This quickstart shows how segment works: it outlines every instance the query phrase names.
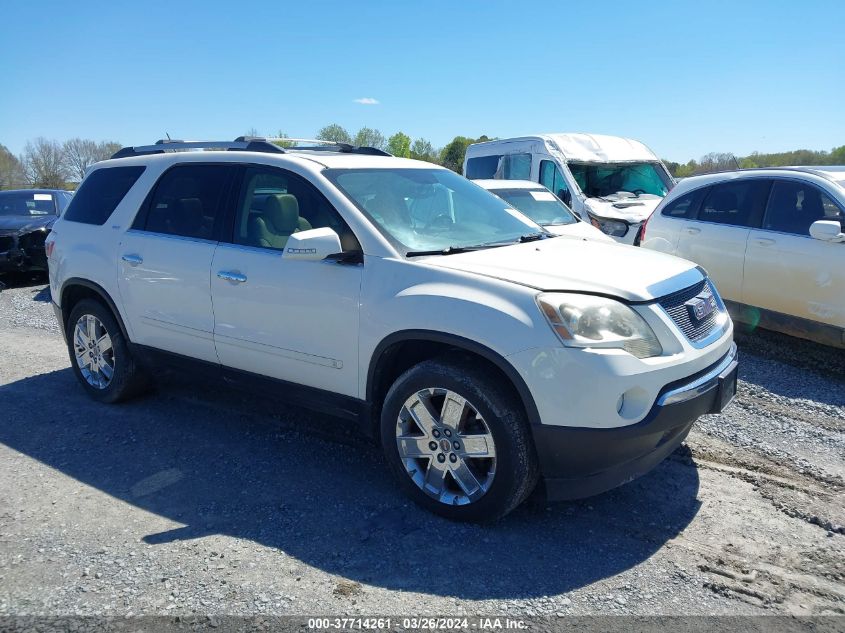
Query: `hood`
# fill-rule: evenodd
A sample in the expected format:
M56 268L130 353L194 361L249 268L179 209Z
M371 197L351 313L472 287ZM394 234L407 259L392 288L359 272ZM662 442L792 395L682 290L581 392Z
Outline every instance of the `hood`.
M603 218L612 219L621 219L631 223L640 223L649 217L663 198L651 195L643 195L638 198L634 197L622 197L610 196L603 198L587 198L583 201L590 213Z
M613 243L617 243L612 238L593 226L589 223L584 221L580 221L572 224L560 225L549 225L543 226L546 230L556 235L575 237Z
M45 216L17 215L8 216L4 215L0 215L0 233L17 233L21 234L31 232L44 227L49 228L56 220L57 216L50 214Z
M670 255L626 245L585 240L579 237L561 236L540 241L450 255L431 256L425 259L425 264L501 279L545 291L567 291L607 295L634 302L649 301L688 287L705 278L694 263Z

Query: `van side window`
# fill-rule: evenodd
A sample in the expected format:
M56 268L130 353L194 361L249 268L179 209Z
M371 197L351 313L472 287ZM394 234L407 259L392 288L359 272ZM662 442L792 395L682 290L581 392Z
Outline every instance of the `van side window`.
M540 164L540 183L555 194L562 200L568 204L571 199L568 186L561 172L553 161L543 160Z
M531 153L522 153L518 154L508 154L501 157L494 175L494 179L515 180L526 180L530 179L531 158Z
M500 161L503 155L491 155L472 158L468 159L467 164L466 172L465 176L470 179L493 179Z

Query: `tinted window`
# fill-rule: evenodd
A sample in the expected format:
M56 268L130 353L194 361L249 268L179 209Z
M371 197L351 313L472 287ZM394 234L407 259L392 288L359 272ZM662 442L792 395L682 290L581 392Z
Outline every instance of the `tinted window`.
M801 235L809 235L809 228L812 223L818 220L836 220L845 225L842 212L836 204L823 192L811 184L794 181L776 181L773 186L766 211L762 228L770 230Z
M96 225L104 224L146 168L142 166L128 166L97 169L86 178L72 198L64 216L64 220Z
M511 154L502 156L499 161L494 176L495 179L517 180L526 180L530 179L531 158L531 154L527 153Z
M329 227L340 236L344 250L360 249L358 242L346 224L320 193L310 183L299 177L283 170L260 168L250 168L246 172L240 197L233 235L234 243L273 249L283 250L289 237L294 233L311 229Z
M569 190L565 180L562 174L554 162L546 160L540 162L540 175L539 182L551 191L562 200L568 199L567 195Z
M470 158L467 162L466 172L465 176L470 179L492 179L496 173L501 155L492 155L482 157Z
M56 215L56 203L53 194L28 191L9 191L5 192L0 192L0 216L33 216Z
M666 205L662 212L662 216L691 219L695 218L702 199L706 194L709 188L702 188L684 195Z
M215 228L228 175L231 171L231 167L224 165L182 165L171 168L160 178L151 197L143 227L134 227L153 232L202 239L214 239L216 233Z
M758 226L769 187L771 181L757 180L742 180L714 185L705 198L698 213L698 220L708 222L740 226Z

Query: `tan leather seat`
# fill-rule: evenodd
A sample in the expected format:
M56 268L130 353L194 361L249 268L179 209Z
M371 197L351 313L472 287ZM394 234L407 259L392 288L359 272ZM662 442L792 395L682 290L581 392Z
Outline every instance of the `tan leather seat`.
M290 194L269 194L265 200L261 214L251 218L248 227L248 231L250 243L259 246L277 249L283 249L290 235L296 232L312 228L309 222L299 216L299 206L296 197Z

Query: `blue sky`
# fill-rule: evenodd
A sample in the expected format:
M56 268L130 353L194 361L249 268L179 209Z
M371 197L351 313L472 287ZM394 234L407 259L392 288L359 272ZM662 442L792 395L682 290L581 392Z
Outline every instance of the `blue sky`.
M523 2L446 2L229 1L58 2L3 0L0 32L0 142L18 154L28 139L40 136L62 140L77 136L141 145L169 134L175 138L233 138L253 128L266 135L282 130L292 136L312 136L325 124L337 122L353 132L364 125L380 129L387 136L398 130L442 146L456 135L505 137L535 132L576 131L617 134L641 139L666 159L685 161L711 151L780 151L800 148L825 149L845 144L845 3L840 0L764 1ZM355 99L375 99L377 104L357 103Z

